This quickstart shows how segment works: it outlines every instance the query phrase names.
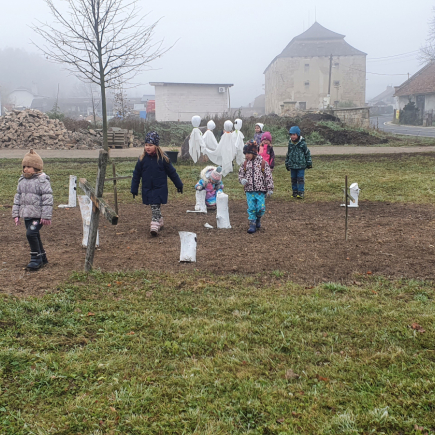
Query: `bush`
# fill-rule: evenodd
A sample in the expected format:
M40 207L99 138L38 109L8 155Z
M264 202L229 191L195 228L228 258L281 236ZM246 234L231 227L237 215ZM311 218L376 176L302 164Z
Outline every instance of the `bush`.
M314 131L306 137L306 141L308 145L316 145L329 144L329 140L328 142L319 132L315 131Z

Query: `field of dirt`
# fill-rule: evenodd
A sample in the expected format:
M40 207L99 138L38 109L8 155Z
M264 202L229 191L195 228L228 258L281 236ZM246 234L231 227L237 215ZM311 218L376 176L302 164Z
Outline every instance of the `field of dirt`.
M286 273L294 281L311 285L324 281L350 283L358 279L358 274L371 274L394 278L434 279L435 273L435 209L432 205L394 204L361 201L359 209L349 209L349 242L344 242L344 209L334 202L322 203L284 202L271 199L267 204L268 210L261 230L253 235L246 234L247 224L246 205L244 201L230 201L230 220L233 228L226 230L206 229L203 224L208 223L216 227L215 213L202 214L186 213L194 205L180 202L162 207L166 226L156 238L149 236L150 211L148 207L138 204L120 205L120 218L117 227L100 220L100 233L101 247L95 254L94 267L106 271L146 269L168 271L191 271L195 269L221 274L232 273L248 274L269 272L278 270ZM10 209L2 208L0 212L0 232L2 239L0 274L0 292L18 295L42 295L45 291L53 290L75 270L83 270L85 251L81 246L82 224L79 208L54 210L53 225L42 229L41 233L50 264L37 272L28 272L24 268L29 259L29 250L23 226L15 227L10 216ZM178 234L180 230L196 232L198 241L197 263L179 263L180 241Z

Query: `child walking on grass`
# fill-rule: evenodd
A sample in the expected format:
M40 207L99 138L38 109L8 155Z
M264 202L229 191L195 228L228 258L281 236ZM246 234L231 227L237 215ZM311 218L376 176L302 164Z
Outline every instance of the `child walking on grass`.
M291 172L292 194L292 198L302 199L304 198L305 184L305 169L312 169L312 161L310 151L307 147L305 140L301 135L301 129L297 126L292 126L289 131L290 137L285 163L286 169Z
M256 232L257 229L261 228L261 218L265 213L266 209L265 202L266 196L272 196L274 187L272 173L269 165L262 157L258 155L258 148L255 141L251 140L246 145L246 161L240 166L239 173L239 181L243 186L247 197L249 226L247 232L251 234Z
M142 180L142 200L143 204L151 206L152 214L152 218L150 226L150 232L152 236L157 236L158 232L163 228L163 218L161 212L161 204L167 204L168 192L167 176L173 182L179 193L183 193L183 184L175 169L167 156L159 146L159 136L157 132L153 131L146 134L144 150L138 161L134 170L131 185L131 191L134 199L138 194L139 185Z
M51 185L49 176L43 172L43 160L32 148L25 156L22 162L23 172L19 179L12 210L12 215L16 225L22 224L19 219L23 217L26 228L26 234L30 249L31 260L27 267L30 271L35 271L48 263L47 257L40 236L40 230L42 226L51 224L53 204L53 198Z

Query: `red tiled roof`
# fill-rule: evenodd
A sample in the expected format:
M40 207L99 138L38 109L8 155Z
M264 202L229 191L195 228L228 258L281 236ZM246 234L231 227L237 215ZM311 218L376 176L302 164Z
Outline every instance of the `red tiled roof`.
M395 88L395 96L405 96L421 94L435 93L435 62L431 62L426 65L420 70L401 85Z

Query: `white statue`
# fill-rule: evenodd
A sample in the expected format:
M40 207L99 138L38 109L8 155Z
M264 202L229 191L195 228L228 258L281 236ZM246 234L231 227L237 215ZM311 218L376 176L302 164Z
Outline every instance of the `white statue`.
M244 141L244 136L242 132L241 133L242 124L242 120L240 119L236 119L234 125L235 130L232 134L234 143L235 151L235 156L236 162L239 166L240 165L244 162L245 158L244 153L243 155Z
M201 122L201 116L193 116L191 121L193 126L194 127L190 136L189 143L189 153L195 164L197 162L199 157L200 157L201 149L205 149L205 144L204 144L202 132L198 128Z

